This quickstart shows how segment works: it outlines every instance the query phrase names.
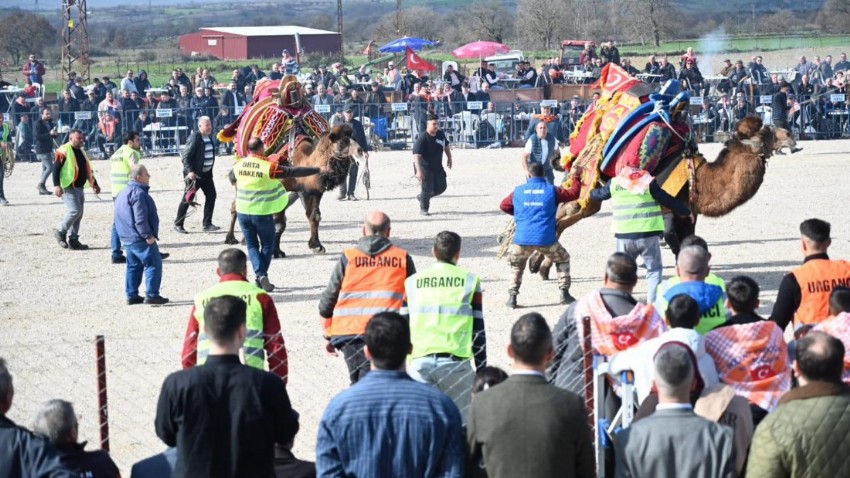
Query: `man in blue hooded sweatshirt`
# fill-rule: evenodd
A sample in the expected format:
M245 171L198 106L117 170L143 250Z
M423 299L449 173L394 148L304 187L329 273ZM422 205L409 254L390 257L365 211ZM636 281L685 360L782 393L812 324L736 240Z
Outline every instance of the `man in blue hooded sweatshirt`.
M656 298L655 306L660 313L664 313L670 300L677 295L685 294L691 297L697 302L701 316L700 322L695 329L699 333L704 334L724 323L727 319L727 312L725 308L726 295L723 289L718 285L706 283L705 280L710 271L709 262L710 256L706 250L697 246L689 246L681 249L677 261L676 272L681 281L667 290Z

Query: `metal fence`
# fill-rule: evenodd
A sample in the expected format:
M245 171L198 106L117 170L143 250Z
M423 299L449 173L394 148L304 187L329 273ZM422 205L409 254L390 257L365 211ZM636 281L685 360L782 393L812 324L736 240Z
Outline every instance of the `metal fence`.
M368 103L349 100L343 103L316 105L315 109L329 120L332 126L344 121L343 111L351 106L356 118L363 124L369 147L373 150L409 150L422 130L429 114L437 115L442 129L454 147L473 148L521 146L531 133L529 126L541 109L541 102L495 102L487 101L453 102L443 101L391 103ZM204 107L170 108L131 108L114 110L116 120L111 128L101 125L102 112L90 111L59 112L53 105L53 117L60 132L76 127L86 133L86 146L97 157L108 157L121 143L122 133L132 130L142 132L144 152L149 155L176 155L196 126L198 117L207 116L213 120L215 134L236 118L242 107L228 108L225 113L216 103ZM716 96L692 97L691 108L693 127L699 143L724 142L741 119L749 115L759 115L766 124L772 124L772 96L731 92L729 99ZM788 118L793 135L798 139L826 140L850 137L850 114L844 94L793 95ZM558 121L559 141L568 145L570 133L588 105L584 100L575 103L544 100L549 102ZM19 160L34 160L35 136L30 149L24 141L17 142ZM21 114L7 113L7 119L18 125ZM40 116L36 109L29 113L33 127ZM230 154L232 146L221 145L220 153ZM59 144L66 139L66 134L60 134L55 141Z

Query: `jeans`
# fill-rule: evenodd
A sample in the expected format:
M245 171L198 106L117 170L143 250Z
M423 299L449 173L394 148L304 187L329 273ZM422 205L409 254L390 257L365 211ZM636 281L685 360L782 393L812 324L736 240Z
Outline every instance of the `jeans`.
M114 223L113 222L111 236L111 240L112 260L119 260L123 256L122 252L121 243Z
M273 244L275 239L275 227L273 215L253 215L238 213L237 217L244 236L250 260L253 266L256 277L268 276L268 271L272 257Z
M472 389L474 384L475 374L469 360L458 360L458 358L429 355L412 359L408 368L409 375L417 381L433 385L451 398L460 411L465 422L471 403Z
M128 299L138 297L143 272L145 276L146 296L150 298L159 296L163 268L161 256L157 243L150 245L144 240L123 244L127 253L125 287L126 294Z
M52 154L48 153L40 153L36 155L37 159L41 162L42 166L42 170L38 185L45 185L46 181L52 175L53 163L53 158Z
M366 375L370 371L371 363L366 357L364 352L365 342L361 339L357 338L346 343L338 348L343 354L347 367L349 371L350 381L352 385L356 383Z
M76 239L79 237L81 220L83 216L85 199L84 189L72 187L64 189L62 198L67 210L66 217L61 221L57 229L61 235L68 235L69 239Z
M212 224L212 217L215 205L216 197L217 196L212 171L208 171L200 174L196 182L197 187L203 192L205 197L203 219L203 226L208 226ZM185 194L178 207L177 216L174 224L182 227L189 208L189 204L185 202Z
M654 304L657 288L661 281L663 267L660 244L660 236L656 236L633 239L623 239L617 238L616 251L624 253L636 260L640 256L647 270L647 285L648 289L647 298L647 304Z
M419 198L420 204L420 209L424 211L428 211L430 206L430 199L439 195L446 191L447 187L447 179L445 170L441 169L437 171L426 169L424 171L424 179L421 184L421 193Z

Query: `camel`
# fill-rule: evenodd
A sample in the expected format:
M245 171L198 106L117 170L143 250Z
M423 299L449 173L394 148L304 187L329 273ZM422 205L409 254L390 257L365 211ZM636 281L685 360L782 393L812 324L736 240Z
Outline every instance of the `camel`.
M694 215L704 215L708 217L721 217L750 200L756 193L763 182L768 158L783 147L788 147L792 153L799 151L791 133L787 130L763 125L762 119L756 116L748 116L739 123L733 137L726 143L716 159L710 162L697 152L694 158L694 185L687 181L674 197L691 206ZM557 213L557 231L558 237L567 228L581 219L593 215L601 209L601 203L591 200L583 209L575 201L560 206ZM664 233L664 239L677 255L679 240L695 233L695 223L688 218L674 218L672 228ZM666 163L662 162L654 171L659 184L663 185L677 167L680 159L674 158ZM547 278L551 264L540 255L535 255L529 259L529 270ZM696 187L693 196L689 187Z
M324 253L325 249L319 240L318 230L321 219L320 204L324 192L332 190L347 179L351 160L360 160L364 154L360 146L351 139L352 131L349 125L337 125L327 134L321 137L316 145L306 138L298 144L291 156L290 166L299 167L321 167L328 164L330 170L326 173L298 178L285 178L281 180L286 190L297 194L297 198L301 199L310 227L309 248L315 253ZM275 215L276 233L273 258L282 258L286 255L280 247L280 239L286 227L286 209ZM231 210L231 223L225 240L226 244L237 244L234 230L237 217L234 204ZM290 202L288 206L294 202L294 194L290 194Z

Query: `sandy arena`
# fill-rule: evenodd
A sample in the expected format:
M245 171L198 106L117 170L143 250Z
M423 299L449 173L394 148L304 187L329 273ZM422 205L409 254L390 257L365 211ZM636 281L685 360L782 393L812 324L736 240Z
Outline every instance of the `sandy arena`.
M29 427L39 404L54 397L73 401L80 417L82 438L93 449L98 441L94 336L106 336L111 452L126 477L133 462L165 449L155 434L153 424L159 390L165 375L180 368L180 350L194 294L216 282L215 259L224 246L224 233L202 233L200 209L185 221L189 236L178 236L170 227L183 189L178 157L145 159L152 175L152 191L161 217L160 248L172 254L164 263L162 294L172 300L166 307L126 306L124 291L124 265L110 265L109 238L112 216L107 161L94 162L104 190L99 200L89 192L80 240L92 247L89 251L61 250L51 233L66 211L59 198L37 195L35 186L40 164L19 164L4 186L11 205L0 210L0 356L7 358L15 378L16 394L9 418ZM509 310L504 305L510 272L506 260L496 261L496 237L508 221L497 205L523 178L519 165L520 149L456 149L447 192L432 202L431 217L421 217L414 197L419 187L412 175L410 151L373 153L371 201L367 201L361 184L357 202L337 202L335 190L324 197L320 237L328 253L316 256L307 248L308 228L300 203L290 208L289 227L282 242L288 258L273 261L270 274L290 359L289 395L301 416L301 431L296 440L296 456L312 460L318 421L328 400L347 386L347 372L342 357L328 357L324 351L317 302L340 252L356 243L366 211L378 208L390 214L393 241L411 253L420 269L434 262L430 252L433 235L448 228L464 238L460 265L483 278L490 364L510 367L505 350L511 323L524 312L541 311L553 325L562 311L555 281L542 282L539 276L527 274L519 299L521 309ZM696 231L710 243L713 270L728 279L737 274L747 274L761 283L761 313L769 315L782 274L801 263L798 224L808 217L819 217L833 223L833 257L850 257L850 226L846 213L849 141L802 142L803 153L771 158L763 186L754 199L723 219L700 219ZM600 213L568 230L560 239L572 255L573 295L578 297L600 285L605 259L614 249L608 204ZM224 178L233 158L218 158L215 171L219 194L214 223L225 228L234 192ZM673 255L664 249L665 278L673 273ZM720 145L705 145L701 148L708 158L716 157ZM641 278L636 294L645 295L645 282Z

